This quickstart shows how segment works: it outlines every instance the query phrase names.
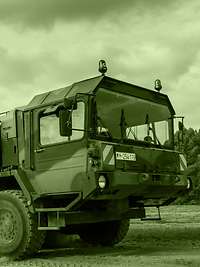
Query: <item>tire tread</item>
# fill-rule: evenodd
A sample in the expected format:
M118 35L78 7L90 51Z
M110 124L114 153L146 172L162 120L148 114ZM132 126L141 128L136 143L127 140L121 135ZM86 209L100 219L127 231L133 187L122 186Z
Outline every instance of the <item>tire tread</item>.
M18 200L24 210L28 224L28 238L26 238L24 243L23 246L15 251L12 254L6 255L15 260L20 260L25 258L37 252L42 246L44 242L45 238L45 232L43 231L39 231L37 228L37 222L35 214L31 213L28 206L27 201L21 190L3 190L5 191L0 191L0 198L4 195L10 195L12 198Z

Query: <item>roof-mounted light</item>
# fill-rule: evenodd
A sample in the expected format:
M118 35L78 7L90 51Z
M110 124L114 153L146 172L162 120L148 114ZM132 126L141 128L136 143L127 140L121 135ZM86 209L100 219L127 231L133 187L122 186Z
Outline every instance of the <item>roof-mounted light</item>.
M103 77L107 71L107 68L105 60L100 60L99 63L99 69L98 69L101 74L102 72Z
M156 79L155 82L154 86L155 90L157 90L159 93L162 88L161 80L160 79Z

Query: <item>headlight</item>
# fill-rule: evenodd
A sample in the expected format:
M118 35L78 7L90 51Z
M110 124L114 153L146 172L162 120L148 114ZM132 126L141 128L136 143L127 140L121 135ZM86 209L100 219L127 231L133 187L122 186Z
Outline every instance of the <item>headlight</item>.
M106 186L106 179L102 174L98 179L98 184L101 189L104 189Z

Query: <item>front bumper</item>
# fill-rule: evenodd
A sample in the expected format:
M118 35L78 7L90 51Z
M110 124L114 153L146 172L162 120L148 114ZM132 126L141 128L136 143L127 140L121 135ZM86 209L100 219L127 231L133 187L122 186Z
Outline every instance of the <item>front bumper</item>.
M118 171L102 173L106 177L107 181L107 187L103 190L97 190L93 196L96 199L117 198L115 199L124 198L131 196L135 197L139 199L152 199L156 198L157 199L161 198L165 199L167 198L176 197L183 193L187 192L188 181L187 177L183 175L150 173L143 173L125 172L116 170Z

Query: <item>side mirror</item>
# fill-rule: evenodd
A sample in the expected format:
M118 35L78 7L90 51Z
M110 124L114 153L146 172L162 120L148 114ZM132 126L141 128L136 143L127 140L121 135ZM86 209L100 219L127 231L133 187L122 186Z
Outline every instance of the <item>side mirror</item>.
M60 110L59 113L59 121L60 135L62 136L66 136L70 137L72 134L72 119L71 112L67 109L63 109L65 110Z
M64 101L64 107L67 109L71 109L76 110L77 108L77 102L75 97L71 97L69 98L65 98Z

